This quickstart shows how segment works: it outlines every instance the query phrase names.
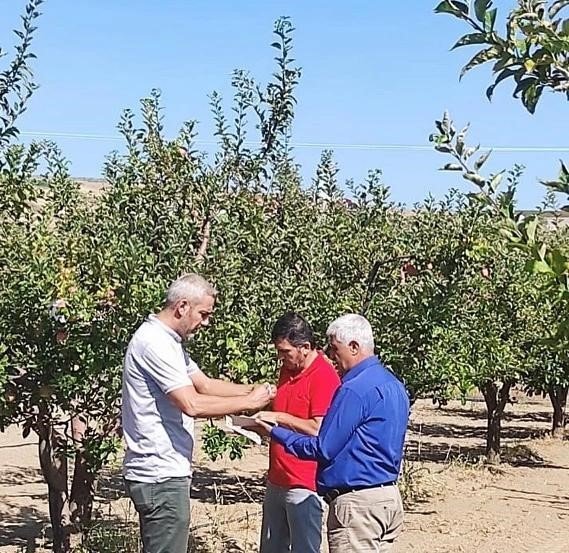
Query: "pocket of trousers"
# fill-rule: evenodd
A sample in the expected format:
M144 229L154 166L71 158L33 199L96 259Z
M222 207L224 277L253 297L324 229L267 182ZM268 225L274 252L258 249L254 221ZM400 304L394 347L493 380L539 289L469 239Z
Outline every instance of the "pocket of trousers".
M332 525L339 528L345 528L349 527L351 519L352 513L352 507L349 502L345 501L335 501L332 507Z
M126 485L129 497L130 497L134 504L136 511L141 514L147 513L153 509L154 495L154 484L140 482L126 481Z

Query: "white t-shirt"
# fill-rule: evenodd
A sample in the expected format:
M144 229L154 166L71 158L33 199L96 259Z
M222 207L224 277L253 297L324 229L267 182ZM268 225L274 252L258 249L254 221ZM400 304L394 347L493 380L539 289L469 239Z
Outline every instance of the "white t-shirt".
M123 433L127 448L124 461L123 470L124 479L143 482L159 482L169 478L191 476L191 464L194 442L194 419L184 414L166 395L174 390L192 384L191 375L200 370L183 349L180 336L156 317L152 314L137 330L130 341L124 360L122 396L122 417Z

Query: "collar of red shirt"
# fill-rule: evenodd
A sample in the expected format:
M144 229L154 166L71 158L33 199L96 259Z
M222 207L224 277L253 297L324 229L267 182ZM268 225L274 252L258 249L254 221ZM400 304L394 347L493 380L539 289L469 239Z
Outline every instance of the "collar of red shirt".
M316 369L319 363L323 360L322 355L318 352L316 357L311 364L300 372L283 369L283 375L287 376L291 380L298 380L307 376Z

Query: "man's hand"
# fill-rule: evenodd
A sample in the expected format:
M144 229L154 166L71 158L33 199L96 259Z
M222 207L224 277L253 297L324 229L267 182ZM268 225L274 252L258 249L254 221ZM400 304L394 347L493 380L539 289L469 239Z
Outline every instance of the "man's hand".
M254 415L254 417L258 424L264 427L267 425L278 425L283 426L297 432L313 436L317 436L323 419L323 417L313 417L306 419L294 416L286 412L268 411L260 411Z
M280 424L279 417L281 413L272 411L260 411L253 416L259 421L263 421L267 423Z
M248 427L247 429L253 432L254 432L260 436L266 438L270 438L270 434L271 426L267 425L268 424L261 422L263 421L258 421L256 426Z
M270 437L271 430L273 426L262 421L263 420L257 419L257 425L259 426L253 427L250 429L255 432L261 436L268 437Z
M252 392L249 393L247 397L251 404L250 409L252 410L256 410L260 409L269 403L274 397L276 392L273 386L269 384L262 384L262 385L255 387Z

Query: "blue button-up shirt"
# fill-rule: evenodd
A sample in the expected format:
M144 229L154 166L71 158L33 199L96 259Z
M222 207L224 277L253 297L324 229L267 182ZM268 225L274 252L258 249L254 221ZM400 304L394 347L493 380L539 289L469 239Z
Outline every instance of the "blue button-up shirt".
M377 357L371 356L358 364L346 373L339 388L333 398L329 411L323 420L319 434L315 437L303 435L282 427L276 427L271 430L271 437L284 445L286 450L300 458L318 461L317 484L318 492L322 495L335 488L369 487L398 480L402 460L405 436L409 414L409 399L403 384L381 364Z

